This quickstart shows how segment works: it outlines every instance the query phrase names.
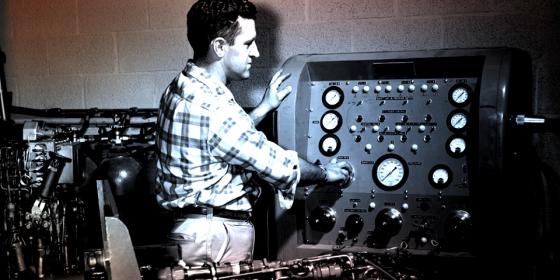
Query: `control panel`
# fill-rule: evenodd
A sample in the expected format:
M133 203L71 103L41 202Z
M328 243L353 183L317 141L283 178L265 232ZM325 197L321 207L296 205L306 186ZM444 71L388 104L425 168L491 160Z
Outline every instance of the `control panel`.
M307 159L313 162L322 163L334 160L351 162L355 178L346 186L341 187L320 186L303 188L306 221L303 235L304 243L343 246L347 244L357 244L374 247L410 246L421 249L444 245L460 248L468 235L470 216L468 205L468 165L465 155L470 143L467 127L471 119L470 104L478 83L477 77L435 77L426 79L397 79L330 81L313 81L310 94ZM447 235L445 231L452 232L456 240L443 240Z
M299 186L293 210L285 211L276 208L277 233L276 242L278 258L300 257L329 251L382 252L397 248L419 255L443 254L453 256L469 256L477 239L475 227L481 228L488 213L483 213L479 197L494 195L509 154L505 114L509 111L508 86L512 77L503 73L510 73L514 60L510 50L493 49L449 50L339 54L298 55L286 60L283 69L293 75L285 83L294 89L278 110L277 123L278 144L293 150L310 162L320 164L336 161L347 161L352 167L352 180L341 186L321 185Z

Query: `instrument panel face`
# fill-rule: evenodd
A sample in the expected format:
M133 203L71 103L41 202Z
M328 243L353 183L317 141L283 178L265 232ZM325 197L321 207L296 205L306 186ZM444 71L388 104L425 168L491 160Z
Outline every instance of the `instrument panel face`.
M321 186L308 187L298 196L305 204L305 225L302 243L307 244L385 248L397 246L412 246L420 250L433 248L445 243L449 250L463 248L463 244L452 244L450 240L464 242L470 218L468 207L469 187L467 154L471 145L469 129L478 121L471 110L476 94L478 77L435 77L423 79L351 80L345 81L311 81L308 125L306 158L311 162L348 161L354 167L354 180L344 188Z

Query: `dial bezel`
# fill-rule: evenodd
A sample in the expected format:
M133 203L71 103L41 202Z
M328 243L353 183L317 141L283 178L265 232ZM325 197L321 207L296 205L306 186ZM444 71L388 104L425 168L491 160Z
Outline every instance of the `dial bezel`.
M320 152L325 156L330 157L336 155L340 149L341 145L341 142L339 138L334 134L326 134L319 140L318 147ZM325 151L322 146L323 142L328 138L332 138L336 141L337 145L334 150L330 151Z
M466 139L461 135L451 135L446 142L446 150L449 155L454 158L458 158L463 157L466 153L468 149L468 147ZM461 139L463 140L465 144L465 148L462 152L458 153L451 151L450 146L451 142L455 139Z
M339 107L344 101L344 94L341 88L337 86L330 86L325 90L323 91L322 98L322 102L325 107L329 109L334 109ZM326 98L328 92L333 91L331 90L337 91L340 97L338 101L338 102L332 104L327 101Z
M453 174L451 169L446 165L442 164L438 164L431 168L428 174L428 178L429 182L434 188L439 189L444 189L448 187L451 183L453 179ZM446 182L442 184L439 184L433 180L433 176L436 170L439 170L442 169L446 171L448 175L448 178Z
M323 131L327 132L328 133L333 133L337 131L341 128L343 121L342 116L338 111L332 110L328 110L321 116L320 121L320 125ZM326 128L323 123L323 119L329 114L333 114L336 115L338 119L338 123L337 124L334 128L330 129Z
M402 157L396 154L386 154L382 156L374 163L372 171L372 177L376 185L381 189L387 191L394 191L399 189L405 184L407 180L409 175L409 171L407 163ZM402 167L403 173L401 180L395 185L389 186L383 183L378 177L378 169L381 164L388 159L394 159L398 161Z
M459 83L455 85L449 90L448 97L449 101L453 106L458 107L463 107L469 104L473 96L473 92L470 86L464 83ZM467 93L468 94L467 99L463 102L457 102L453 96L453 94L458 88L463 88Z
M466 131L470 124L470 118L469 114L466 110L462 109L458 109L454 110L448 115L447 120L447 125L450 130L454 132L461 132ZM454 116L458 114L461 114L465 116L466 122L465 126L461 128L456 128L458 127L453 126L451 121L453 117Z

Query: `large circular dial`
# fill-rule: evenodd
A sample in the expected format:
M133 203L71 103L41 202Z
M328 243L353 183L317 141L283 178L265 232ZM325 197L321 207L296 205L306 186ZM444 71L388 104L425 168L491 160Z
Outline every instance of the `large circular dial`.
M333 86L328 88L323 92L322 101L325 107L332 109L339 107L342 103L344 99L344 96L342 91L339 87Z
M463 156L467 147L466 148L466 143L465 139L461 136L456 135L449 138L446 145L446 149L449 155L450 155L457 158Z
M331 110L325 113L321 118L320 124L323 130L327 132L334 132L338 130L341 127L342 123L342 117L337 111Z
M339 151L340 147L341 144L339 139L336 135L332 134L328 134L324 136L323 136L319 142L319 149L322 154L329 157L334 155Z
M449 93L449 99L452 104L459 107L463 106L469 103L472 96L472 92L469 86L464 84L459 84L453 87L452 87Z
M448 166L440 164L435 166L430 170L429 175L429 181L432 186L438 189L442 189L448 186L451 182L453 177L451 169Z
M406 182L408 175L408 167L405 161L400 156L393 154L388 154L379 158L377 162L374 165L372 173L373 178L378 187L385 190L390 191L395 190L399 188Z
M468 121L467 112L463 110L456 110L452 112L449 114L447 123L449 128L453 131L457 132L462 131L467 127L468 123Z

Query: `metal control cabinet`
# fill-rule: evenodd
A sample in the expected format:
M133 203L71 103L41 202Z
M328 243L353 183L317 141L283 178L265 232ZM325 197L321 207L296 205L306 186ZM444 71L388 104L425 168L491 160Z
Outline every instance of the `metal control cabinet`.
M531 108L531 69L529 57L518 49L490 49L429 50L423 51L298 55L287 60L282 68L292 76L283 84L293 87L293 91L278 109L277 128L278 143L285 148L294 150L310 162L326 163L332 160L347 161L353 166L353 180L344 186L299 186L295 206L287 212L276 207L276 258L283 259L315 255L322 252L343 251L383 252L390 248L403 248L417 255L439 254L457 256L476 254L482 239L491 238L493 229L497 237L502 238L502 231L514 222L507 215L488 218L515 198L514 176L507 177L506 173L516 174L529 141L527 135L513 131L507 126L510 113L529 113Z

